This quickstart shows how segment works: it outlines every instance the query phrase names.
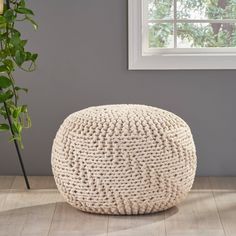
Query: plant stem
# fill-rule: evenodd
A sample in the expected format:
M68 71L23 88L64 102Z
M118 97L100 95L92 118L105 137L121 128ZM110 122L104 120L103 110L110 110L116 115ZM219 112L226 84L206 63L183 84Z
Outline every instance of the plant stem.
M24 165L21 154L19 146L17 140L14 139L14 142L15 146L18 156L20 164L24 177L27 189L30 189L29 181L28 180L24 166ZM7 115L7 119L10 127L11 132L13 137L15 137L14 131L13 131L11 118L9 113L7 107L6 103L4 101L4 107Z
M24 177L24 178L26 185L27 189L30 189L29 181L28 180L24 166L23 160L21 154L20 150L19 145L16 139L14 139L14 142L16 150L19 160L20 164ZM11 117L8 110L6 102L4 102L4 107L6 112L7 118L10 128L11 133L14 138L15 138L15 134L13 130L12 122ZM8 10L10 7L10 1L8 0L6 0L6 5ZM7 34L8 32L8 27L7 29ZM15 95L16 97L16 92ZM12 80L12 77L11 78Z

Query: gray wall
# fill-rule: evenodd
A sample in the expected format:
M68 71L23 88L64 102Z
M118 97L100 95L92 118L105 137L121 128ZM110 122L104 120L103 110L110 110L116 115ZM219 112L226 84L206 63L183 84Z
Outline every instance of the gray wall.
M32 129L26 131L24 136L25 148L23 152L26 167L29 175L51 175L50 156L52 141L59 126L65 117L73 112L89 106L104 104L125 103L136 103L152 105L172 111L187 121L192 129L198 153L198 175L236 175L236 123L236 95L235 91L236 85L236 71L127 71L127 0L84 0L70 1L54 0L46 1L32 0L29 5L35 9L40 27L39 31L35 32L28 26L23 28L26 38L30 39L30 48L40 53L37 72L30 74L18 73L18 83L29 88L31 92L23 98L29 105L33 123ZM0 134L0 174L21 174L13 145L8 143L6 134Z

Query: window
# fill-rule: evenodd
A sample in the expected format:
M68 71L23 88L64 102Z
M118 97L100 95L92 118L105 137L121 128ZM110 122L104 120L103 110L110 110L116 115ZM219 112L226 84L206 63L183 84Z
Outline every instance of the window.
M236 0L129 0L129 69L236 69Z

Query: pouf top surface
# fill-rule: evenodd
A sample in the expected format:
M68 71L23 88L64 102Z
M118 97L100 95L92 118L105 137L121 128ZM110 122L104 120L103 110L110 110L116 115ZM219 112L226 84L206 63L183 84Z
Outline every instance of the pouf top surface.
M77 130L73 129L74 132L80 131L84 130L83 135L90 135L94 134L94 130L101 131L107 130L106 134L114 135L117 134L121 135L136 134L148 134L152 131L159 131L155 133L161 134L164 131L176 129L183 127L188 127L185 121L171 112L158 108L150 106L133 104L122 104L120 105L107 105L90 107L71 114L64 122L65 123L70 122L78 124L80 127L76 126ZM72 125L71 128L75 128Z

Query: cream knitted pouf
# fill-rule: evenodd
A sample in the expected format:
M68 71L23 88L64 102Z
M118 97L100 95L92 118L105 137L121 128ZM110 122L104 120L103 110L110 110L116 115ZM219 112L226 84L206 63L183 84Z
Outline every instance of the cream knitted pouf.
M141 105L109 105L88 108L72 114L63 122L54 140L52 151L52 169L58 189L68 202L73 206L83 211L104 214L145 214L165 210L175 205L186 197L193 183L196 167L196 152L190 129L182 119L170 112L153 107Z

